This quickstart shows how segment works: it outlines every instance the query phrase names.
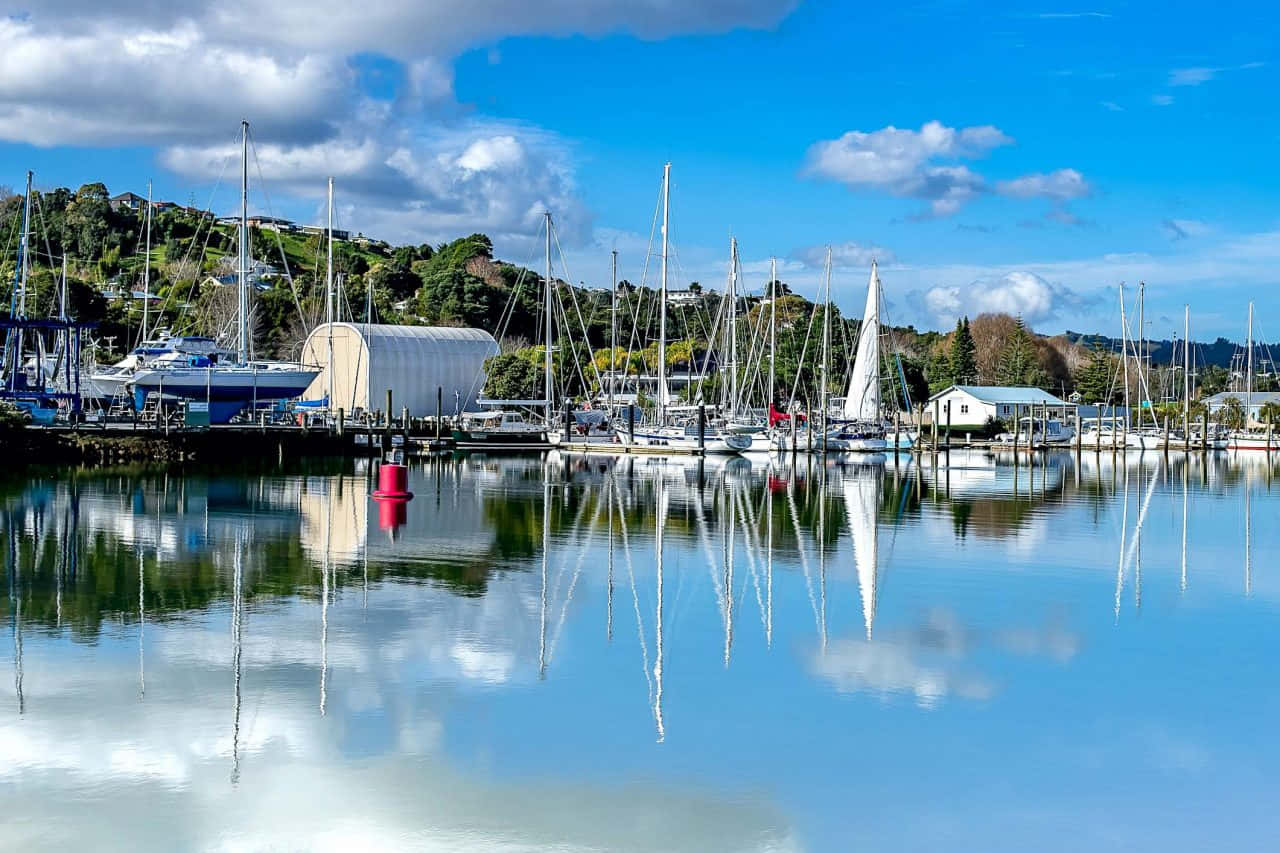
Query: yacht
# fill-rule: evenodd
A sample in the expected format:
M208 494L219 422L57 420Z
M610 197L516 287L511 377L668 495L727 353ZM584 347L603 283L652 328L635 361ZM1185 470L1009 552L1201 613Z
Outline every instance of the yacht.
M451 432L457 449L503 449L510 450L543 448L548 446L548 430L544 424L528 422L519 411L499 409L479 412L465 412L460 416L459 425Z
M218 350L209 339L200 339L197 346L208 349L199 353L176 348L170 353L158 353L148 361L146 352L126 380L127 387L132 390L135 406L141 410L149 395L206 403L211 424L227 423L247 407L256 408L259 403L296 398L304 392L320 371L309 365L253 359L251 353L248 316L250 299L248 217L248 122L241 122L242 160L238 276L239 303L237 348L233 354Z

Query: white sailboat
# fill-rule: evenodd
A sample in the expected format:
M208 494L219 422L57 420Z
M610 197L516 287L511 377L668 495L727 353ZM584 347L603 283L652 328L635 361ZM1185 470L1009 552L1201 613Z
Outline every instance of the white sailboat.
M880 378L880 320L881 286L875 261L873 261L868 284L867 296L850 383L841 412L845 421L827 433L828 450L878 452L887 448L886 431L883 420Z
M1232 431L1227 440L1227 448L1233 450L1259 450L1268 452L1278 448L1273 438L1264 433L1260 434L1249 430L1253 404L1252 398L1254 381L1253 360L1253 308L1253 302L1249 302L1246 352L1246 379L1243 429Z
M657 358L657 387L655 413L652 424L636 424L634 430L625 425L618 427L616 431L620 442L640 447L668 449L674 452L693 452L700 450L707 454L736 454L751 448L752 436L723 430L712 424L696 424L673 425L667 422L671 401L666 379L666 326L668 275L670 193L670 175L671 163L666 163L663 172L660 286L658 295L659 335Z
M300 364L253 359L249 339L249 241L247 205L248 185L248 121L242 123L241 203L239 233L238 292L238 346L232 362L224 361L221 354L198 355L142 366L133 372L128 382L133 391L135 406L140 409L149 395L206 402L211 423L225 423L248 407L256 407L259 402L290 399L301 395L319 373L318 369Z

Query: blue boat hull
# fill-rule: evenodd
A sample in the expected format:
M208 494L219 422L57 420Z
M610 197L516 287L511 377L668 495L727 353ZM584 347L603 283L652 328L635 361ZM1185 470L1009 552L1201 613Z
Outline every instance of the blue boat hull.
M255 402L267 402L298 397L309 387L310 381L304 384L279 386L268 389L260 387L256 389L252 386L209 386L203 383L186 384L179 382L165 382L163 386L163 397L202 402L209 401L210 424L225 424ZM154 388L134 386L134 405L141 410L149 393L159 389Z

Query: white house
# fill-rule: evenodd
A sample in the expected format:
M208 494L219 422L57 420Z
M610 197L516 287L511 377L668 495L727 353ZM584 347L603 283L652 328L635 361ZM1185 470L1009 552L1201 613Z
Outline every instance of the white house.
M1238 400L1242 408L1247 404L1249 408L1249 422L1252 426L1261 423L1260 409L1270 403L1280 404L1280 392L1260 392L1256 391L1249 394L1242 391L1227 391L1210 396L1205 402L1211 416L1215 416L1226 406L1228 398Z
M926 421L931 421L936 400L939 424L947 424L949 410L951 429L961 431L977 431L983 428L990 419L1008 420L1016 416L1028 415L1032 406L1039 412L1047 407L1049 415L1065 421L1076 412L1076 405L1060 399L1038 388L1030 387L953 385L929 398L925 411Z

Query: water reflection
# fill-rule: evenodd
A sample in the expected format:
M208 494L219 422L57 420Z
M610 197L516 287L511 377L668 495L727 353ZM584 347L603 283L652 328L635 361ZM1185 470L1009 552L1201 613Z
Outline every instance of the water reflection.
M1149 758L1123 737L1127 691L1212 690L1228 678L1251 689L1253 708L1275 707L1276 690L1232 650L1254 646L1259 619L1272 618L1280 587L1252 554L1276 546L1276 534L1252 515L1275 516L1274 458L1056 455L1015 466L1013 456L955 451L950 458L831 460L675 460L579 456L438 458L414 465L404 523L391 536L369 498L374 474L361 464L230 474L133 469L11 479L1 487L12 684L0 697L0 790L29 814L58 818L75 802L89 803L84 821L61 838L111 824L152 797L200 793L161 820L142 846L212 846L256 838L270 812L277 836L305 846L544 845L681 849L843 846L840 795L868 794L869 780L936 757L938 774L1031 784L1047 767L1067 776L1081 772L1068 756L1106 747L1134 759L1109 768L1120 779ZM1158 744L1195 733L1205 753L1245 771L1271 753L1243 754L1223 732L1225 710L1164 703ZM1034 722L1072 747L1009 757L1002 733ZM261 811L219 821L230 787L262 800ZM999 766L962 760L953 737L1007 759ZM339 806L345 793L363 784L363 815ZM1174 643L1181 651L1177 669L1150 663ZM872 724L885 743L869 748L855 733ZM851 779L846 759L859 751L865 776ZM646 841L640 826L664 828Z

